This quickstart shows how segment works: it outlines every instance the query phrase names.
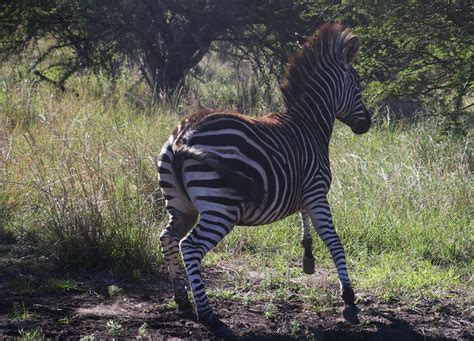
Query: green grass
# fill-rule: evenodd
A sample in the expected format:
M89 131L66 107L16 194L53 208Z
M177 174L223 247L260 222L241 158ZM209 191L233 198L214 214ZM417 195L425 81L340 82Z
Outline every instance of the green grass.
M73 291L80 291L81 287L79 283L71 279L66 279L54 278L42 279L33 275L34 271L31 268L20 270L24 273L29 274L31 278L16 277L6 281L6 286L11 289L15 290L16 292L24 294L41 293L47 294L48 293L57 293ZM8 262L10 269L15 269L15 266ZM39 275L37 271L35 275Z
M162 144L174 124L173 114L147 116L143 111L135 112L134 104L127 102L117 94L109 98L105 92L100 96L91 92L97 85L97 81L88 77L76 79L79 97L69 94L58 94L53 89L22 82L10 75L4 82L8 95L0 104L2 111L2 168L1 204L7 208L3 218L2 230L14 231L16 235L24 236L34 234L38 249L45 250L59 263L70 266L121 264L125 267L132 263L141 268L152 267L160 258L156 235L163 222L163 211L156 179L155 162ZM29 106L25 102L35 103Z
M31 341L44 340L45 338L40 329L32 330L24 330L23 328L19 330L20 340Z
M107 287L107 293L109 298L111 299L115 299L119 297L120 293L122 290L122 288L121 288L116 285L111 285Z
M147 322L144 322L138 329L138 335L137 337L145 338L148 334L148 332L149 326Z
M4 65L0 73L0 239L29 244L35 252L46 254L56 264L66 267L118 267L135 270L139 281L141 272L159 267L162 263L158 240L159 231L166 225L166 215L158 186L155 164L163 143L183 115L202 106L218 108L231 107L234 100L243 111L259 114L279 107L276 94L266 98L262 89L256 87L248 75L239 83L228 67L218 66L201 76L207 84L191 78L189 95L176 96L168 104L158 103L147 95L143 84L133 85L139 78L133 71L127 71L115 82L85 74L71 79L68 86L78 92L79 96L69 93L63 94L32 80L21 70ZM336 226L347 252L350 273L358 289L372 292L386 300L447 295L453 288L472 290L474 242L472 180L468 139L441 136L436 121L431 121L403 127L383 125L362 136L354 136L347 127L337 123L331 146L333 182L329 197ZM302 248L299 241L299 220L295 215L284 220L261 228L238 227L212 252L206 256L204 264L209 267L222 263L240 265L235 286L211 293L215 298L248 300L248 291L253 290L256 296L266 299L265 292L271 290L278 298L289 299L289 289L299 290L304 297L313 297L330 310L332 297L321 289L295 283L301 276ZM317 266L329 272L334 268L323 244L316 238L314 248ZM248 270L264 273L264 278L256 284L247 280ZM58 290L72 290L77 282L49 283ZM337 285L335 274L330 285ZM24 282L26 291L32 286Z
M70 279L64 279L50 278L46 284L40 288L41 291L46 292L62 292L75 291L80 289L80 287L79 283L74 280Z
M108 334L114 336L120 335L120 334L122 331L123 327L120 323L120 322L113 320L108 320L105 326Z
M24 302L21 302L21 304L17 302L13 302L13 315L11 320L15 322L22 321L26 321L31 320L34 316L28 309Z
M82 337L81 336L80 341L95 341L96 339L97 338L93 335L87 335Z

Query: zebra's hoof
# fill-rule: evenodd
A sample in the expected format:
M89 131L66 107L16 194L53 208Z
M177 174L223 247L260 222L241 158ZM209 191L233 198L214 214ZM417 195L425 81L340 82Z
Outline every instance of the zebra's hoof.
M220 322L218 326L210 327L209 328L210 330L217 338L222 339L234 339L235 337L234 333L231 330L226 324L221 321L218 322Z
M177 303L177 311L183 315L184 316L189 316L194 315L194 312L192 304L191 305L190 301L187 301L183 302Z
M315 272L315 262L314 257L310 257L304 256L303 259L303 269L304 273L309 274L314 274Z
M203 322L216 337L220 339L230 339L234 338L234 335L230 328L223 322L221 321L217 315L213 314L212 314L210 318L205 322Z
M346 305L342 312L342 314L345 320L353 324L359 324L360 322L358 316L358 310L356 306L354 305Z

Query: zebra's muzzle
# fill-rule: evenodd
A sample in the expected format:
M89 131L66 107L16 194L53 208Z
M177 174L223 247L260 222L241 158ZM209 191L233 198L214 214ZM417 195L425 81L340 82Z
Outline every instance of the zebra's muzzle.
M367 120L360 120L356 121L356 124L352 125L351 128L354 134L362 134L367 132L370 128L371 124L371 120L369 119Z
M365 133L370 129L371 125L371 116L368 110L363 105L363 114L359 116L354 117L355 119L351 125L350 126L354 134L361 134Z

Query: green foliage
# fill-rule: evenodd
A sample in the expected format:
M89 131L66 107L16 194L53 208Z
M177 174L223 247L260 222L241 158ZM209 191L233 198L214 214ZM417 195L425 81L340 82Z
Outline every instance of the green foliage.
M270 319L268 320L273 320L275 319L277 314L278 314L278 307L273 303L271 302L266 305L265 313L264 313L266 318Z
M67 316L66 317L58 319L58 322L62 325L66 326L70 324L71 321L70 320Z
M55 84L64 90L64 84L68 77L78 71L89 68L115 75L119 64L126 58L140 67L143 77L154 94L171 91L182 85L185 76L209 51L214 41L230 42L236 48L262 66L262 57L267 65L276 58L286 57L285 46L295 29L303 24L299 14L304 6L298 1L257 2L249 0L202 1L172 0L159 1L149 0L104 0L96 1L80 0L66 1L52 0L44 2L9 0L0 5L0 38L2 42L0 52L9 56L17 55L35 43L37 55L32 67L40 78ZM293 22L293 28L287 26L288 21ZM39 70L49 69L48 75Z
M365 273L358 278L358 285L365 288L372 288L380 297L386 301L407 297L414 298L430 298L442 296L443 291L446 292L462 283L460 274L452 268L440 269L428 260L419 260L415 261L408 256L389 254L375 262L373 261L366 264L360 263L360 265L369 267L373 270Z
M212 290L208 291L208 296L211 298L215 298L219 300L230 300L234 298L236 296L234 292L233 291L225 290Z
M258 115L265 114L269 111L277 111L282 109L278 92L274 90L278 86L274 80L270 84L272 87L270 92L268 87L262 86L255 76L251 64L247 62L242 62L234 65L231 60L221 63L217 54L205 58L187 80L191 105L208 108L237 111L241 113ZM192 108L194 111L198 108Z
M407 111L422 110L424 105L435 109L444 108L440 113L445 119L445 129L452 129L466 133L466 121L464 117L469 113L469 99L473 92L474 56L474 40L472 20L470 17L471 5L470 1L459 0L448 3L444 1L427 1L392 2L388 1L343 3L331 10L337 19L346 23L356 31L362 41L362 49L357 65L367 84L366 96L375 108L386 105L399 109L411 102L413 107ZM340 10L346 5L346 10Z
M96 337L95 336L91 334L92 335L87 335L80 338L80 341L95 341L96 339Z

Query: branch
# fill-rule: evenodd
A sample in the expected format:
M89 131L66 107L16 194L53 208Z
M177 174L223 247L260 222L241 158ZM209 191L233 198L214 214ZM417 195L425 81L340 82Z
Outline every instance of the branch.
M39 79L48 83L52 84L63 92L67 91L66 90L63 84L61 84L58 82L54 80L49 78L43 74L39 71L38 70L34 70L33 72L37 77L38 75Z
M472 103L458 110L461 111L466 110L467 109L473 106L474 106L474 103Z
M57 45L50 46L47 50L42 53L40 52L41 54L32 64L29 68L30 73L37 65L41 63L54 51L68 46L67 44L55 44Z
M56 81L48 77L37 70L34 70L33 73L34 74L41 80L53 85L64 93L66 92L71 93L72 93L76 96L80 96L79 95L75 90L65 88L64 83L65 79L61 79L61 81Z

